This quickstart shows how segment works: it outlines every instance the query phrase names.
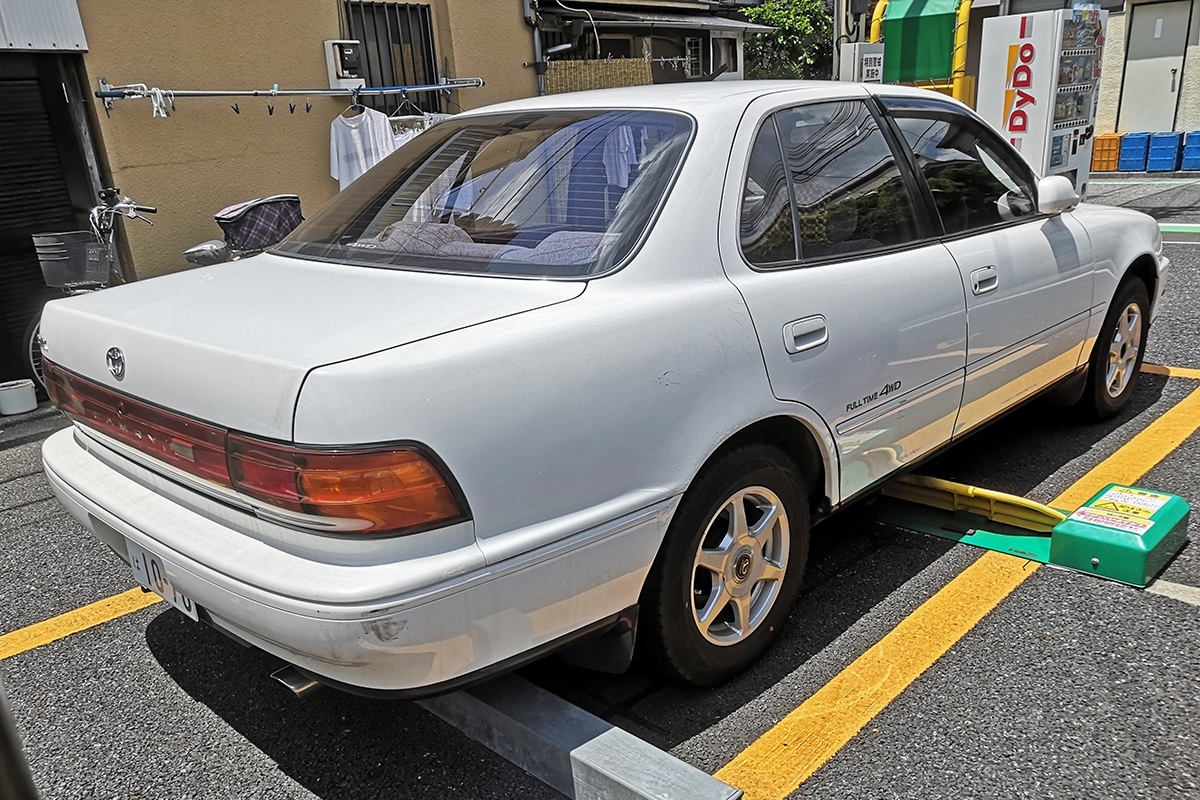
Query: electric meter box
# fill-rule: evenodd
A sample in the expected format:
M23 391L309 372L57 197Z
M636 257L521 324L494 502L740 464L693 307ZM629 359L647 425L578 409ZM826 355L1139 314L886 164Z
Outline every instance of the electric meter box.
M358 40L325 40L324 43L330 89L354 89L363 85L363 70L361 44Z
M868 83L883 83L884 44L879 43L855 43L841 43L839 66L839 80Z

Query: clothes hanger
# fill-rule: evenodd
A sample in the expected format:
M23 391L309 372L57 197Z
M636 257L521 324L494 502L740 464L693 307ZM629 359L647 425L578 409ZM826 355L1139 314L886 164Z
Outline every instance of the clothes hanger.
M351 104L338 116L346 116L347 112L355 112L346 118L351 118L360 114L365 111L365 107L359 103L359 90L357 89L352 90L352 99Z
M398 125L407 128L424 130L428 125L428 115L423 111L408 97L407 92L401 92L402 102L394 112L388 117L394 128ZM406 107L414 112L409 114L401 114L400 112L405 111Z

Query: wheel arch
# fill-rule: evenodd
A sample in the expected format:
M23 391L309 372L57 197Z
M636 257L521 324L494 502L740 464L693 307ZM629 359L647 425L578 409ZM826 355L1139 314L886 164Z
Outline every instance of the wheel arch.
M1159 278L1156 262L1153 256L1148 253L1143 253L1134 259L1121 277L1121 283L1131 277L1136 277L1142 280L1147 289L1147 293L1151 300L1152 304L1156 295L1157 285Z
M832 481L837 472L828 461L830 457L818 436L805 421L790 415L776 415L749 424L731 435L712 452L701 467L697 475L730 450L752 443L762 443L776 446L793 458L806 484L804 491L809 501L814 521L826 515L835 502L836 484Z

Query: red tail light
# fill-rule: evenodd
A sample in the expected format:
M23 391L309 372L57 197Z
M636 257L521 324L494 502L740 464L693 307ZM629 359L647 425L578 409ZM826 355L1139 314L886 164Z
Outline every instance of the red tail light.
M225 487L230 486L225 449L226 431L131 399L60 369L44 360L44 372L48 394L53 403L70 417L86 424L117 440L183 471Z
M178 469L289 512L339 521L331 530L327 525L312 526L328 532L366 535L414 533L468 519L465 506L441 469L416 446L402 445L360 449L321 449L301 448L246 437L142 403L61 370L44 361L48 392L53 402L70 417ZM293 520L303 526L303 517Z

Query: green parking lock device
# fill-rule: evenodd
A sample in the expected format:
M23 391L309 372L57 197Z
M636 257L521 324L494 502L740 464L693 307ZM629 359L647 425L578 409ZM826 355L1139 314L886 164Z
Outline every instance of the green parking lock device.
M1017 496L925 476L905 475L885 485L870 513L874 519L888 524L1144 588L1186 543L1190 506L1181 496L1111 483L1076 510L1069 513Z
M1051 533L1050 563L1083 572L1090 572L1117 581L1140 587L1146 586L1186 542L1190 506L1177 495L1111 484L1054 527Z

